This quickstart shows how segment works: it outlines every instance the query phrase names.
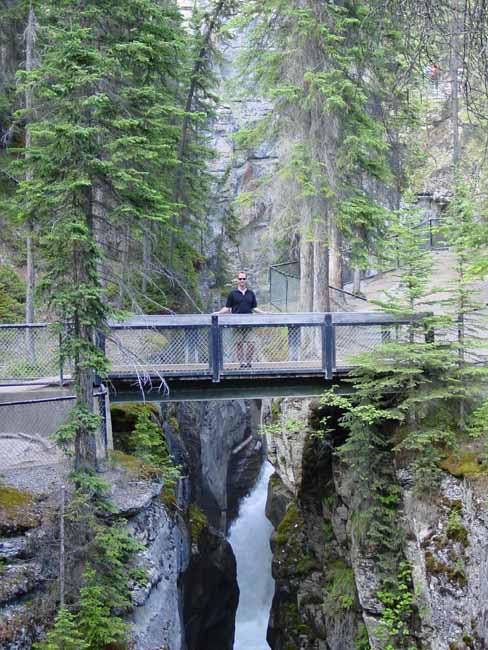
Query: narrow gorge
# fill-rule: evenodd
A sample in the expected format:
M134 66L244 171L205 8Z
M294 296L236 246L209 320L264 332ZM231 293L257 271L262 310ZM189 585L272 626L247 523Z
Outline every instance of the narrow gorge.
M129 648L140 650L265 650L339 650L366 648L383 649L389 604L380 593L381 547L365 541L360 521L370 506L359 495L356 473L341 461L336 451L346 438L334 413L310 398L287 398L278 400L249 400L182 402L151 406L152 416L165 435L181 473L174 496L160 481L153 482L143 465L136 465L124 451L143 404L123 404L112 407L115 464L108 474L115 511L110 517L124 518L133 537L143 544L136 563L144 569L145 579L132 585L130 612L126 616L131 625ZM399 456L392 455L389 471L398 491L395 516L409 568L405 593L415 593L415 602L408 600L409 631L412 647L443 650L484 649L488 638L486 596L488 512L484 495L484 478L454 465L446 468L437 497L426 500L414 493L412 473ZM2 649L19 650L31 647L31 640L41 633L53 605L52 594L59 572L50 550L59 544L59 513L53 507L53 495L38 493L29 502L9 504L9 518L2 517L0 551L2 559ZM323 416L337 423L323 435ZM67 565L73 580L77 573L75 559Z

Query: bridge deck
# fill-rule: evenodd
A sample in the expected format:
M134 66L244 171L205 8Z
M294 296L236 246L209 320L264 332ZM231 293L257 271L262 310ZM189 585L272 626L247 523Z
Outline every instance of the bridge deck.
M372 350L384 340L404 337L406 323L383 313L320 313L209 316L205 315L163 316L139 316L124 322L110 322L98 339L110 363L110 378L114 380L136 380L140 382L150 378L193 378L219 383L222 378L238 377L315 376L329 379L353 366L352 358L359 353ZM0 384L42 383L57 376L61 383L70 376L70 363L60 361L60 335L48 324L24 325L0 325Z

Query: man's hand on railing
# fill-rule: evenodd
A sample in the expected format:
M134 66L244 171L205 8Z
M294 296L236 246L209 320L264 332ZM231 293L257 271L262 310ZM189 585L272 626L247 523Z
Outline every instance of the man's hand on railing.
M212 312L211 316L212 315L222 315L226 314L231 313L232 310L230 308L224 307L220 309L220 310Z

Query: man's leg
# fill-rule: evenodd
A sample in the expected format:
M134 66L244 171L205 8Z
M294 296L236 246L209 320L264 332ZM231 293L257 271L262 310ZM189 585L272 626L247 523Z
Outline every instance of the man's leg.
M254 355L255 349L255 332L251 329L247 327L245 331L246 353L246 357L245 361L247 367L251 367Z
M241 367L244 367L245 363L245 340L243 334L242 328L236 328L234 331L235 336L236 348L236 353L237 359Z

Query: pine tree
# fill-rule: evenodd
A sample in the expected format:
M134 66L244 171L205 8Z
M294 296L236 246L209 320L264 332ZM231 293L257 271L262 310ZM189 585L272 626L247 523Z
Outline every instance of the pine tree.
M458 383L456 393L458 404L458 424L461 431L465 428L468 411L478 404L484 394L488 377L488 369L486 365L486 340L484 334L487 322L486 306L480 296L480 283L484 278L483 266L484 250L484 224L476 216L473 198L474 189L458 178L447 210L444 216L440 231L449 247L453 262L453 279L446 288L447 296L442 303L452 319L446 324L447 336L452 344L457 363L456 379Z
M101 287L99 273L101 252L96 241L97 220L136 229L143 219L167 224L174 213L170 183L176 160L179 110L175 100L175 77L178 73L179 53L183 45L178 14L168 5L151 0L138 0L127 6L114 2L53 2L46 0L38 17L44 38L40 44L41 62L39 68L23 75L21 90L32 89L39 110L27 127L32 136L31 150L22 167L28 171L20 183L17 198L18 207L27 214L35 214L43 233L44 256L47 263L42 285L61 323L69 322L63 354L72 358L78 403L74 419L76 467L96 465L96 420L92 417L95 372L104 373L104 359L95 346L95 330L103 327L107 314L106 300Z
M78 629L74 615L69 612L65 607L61 607L57 613L53 629L48 633L46 641L41 643L34 643L34 650L89 650L89 646Z
M80 611L78 617L79 629L87 643L87 647L91 650L97 650L111 644L121 642L125 639L127 628L120 616L114 615L110 607L104 586L99 584L96 572L89 568L83 575L85 584L80 591Z
M327 284L341 288L341 252L346 238L356 265L365 266L368 254L380 239L384 230L386 212L383 208L385 188L402 186L403 172L399 158L401 146L397 146L400 132L411 120L411 113L404 110L405 93L397 82L404 55L403 35L393 12L382 12L375 3L349 3L283 2L279 0L267 0L258 2L248 2L245 8L251 27L248 52L244 62L244 71L252 70L252 79L273 104L273 110L255 130L247 134L249 144L258 133L293 135L290 154L284 161L281 175L293 189L289 200L291 210L300 215L300 258L303 278L301 293L304 310L328 310L330 306ZM393 184L394 171L399 180Z

